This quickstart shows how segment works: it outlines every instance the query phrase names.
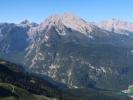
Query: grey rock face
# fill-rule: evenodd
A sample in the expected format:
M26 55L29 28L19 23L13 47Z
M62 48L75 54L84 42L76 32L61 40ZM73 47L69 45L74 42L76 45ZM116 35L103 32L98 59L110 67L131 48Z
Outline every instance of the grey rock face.
M42 23L38 25L36 24L32 24L27 21L22 22L18 25L14 24L0 24L0 56L28 66L30 70L36 73L44 74L49 76L56 80L68 84L71 88L71 86L75 87L85 87L94 86L102 88L111 89L120 89L124 88L130 84L133 84L133 66L132 68L133 62L133 40L132 35L119 34L114 31L107 30L106 28L100 28L97 26L87 22L80 18L70 14L65 14L63 15L55 15L48 18Z

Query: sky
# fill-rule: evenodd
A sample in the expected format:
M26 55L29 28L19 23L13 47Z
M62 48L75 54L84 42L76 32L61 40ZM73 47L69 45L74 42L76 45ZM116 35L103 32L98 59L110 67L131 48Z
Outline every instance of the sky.
M86 20L91 22L93 21L97 21L108 20L114 18L122 20L129 21L133 22L133 0L0 0L0 22L11 22L18 23L26 19L30 21L39 23L46 19L49 16L55 14L67 12L72 13Z

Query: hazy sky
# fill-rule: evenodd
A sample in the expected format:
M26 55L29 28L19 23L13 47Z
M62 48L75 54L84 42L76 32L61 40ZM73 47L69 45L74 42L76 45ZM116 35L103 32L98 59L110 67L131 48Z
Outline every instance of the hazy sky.
M108 19L115 18L123 20L132 21L133 23L133 0L0 0L0 22L13 22L17 23L25 19L36 22L40 22L50 15L57 13L70 12L71 12L89 21L98 21Z

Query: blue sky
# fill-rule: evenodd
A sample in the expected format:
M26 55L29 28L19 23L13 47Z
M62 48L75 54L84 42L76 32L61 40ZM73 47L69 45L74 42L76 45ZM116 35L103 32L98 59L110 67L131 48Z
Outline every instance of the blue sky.
M108 19L115 18L122 20L132 21L133 23L133 0L0 0L0 22L13 22L17 23L25 19L27 19L31 21L38 22L38 23L44 20L48 16L56 13L71 12L77 15L86 20L91 21L99 21Z

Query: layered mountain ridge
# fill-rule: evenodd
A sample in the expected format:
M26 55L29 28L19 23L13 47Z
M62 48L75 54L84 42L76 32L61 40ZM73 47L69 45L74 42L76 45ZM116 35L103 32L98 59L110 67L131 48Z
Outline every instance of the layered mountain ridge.
M0 51L0 57L19 63L23 64L29 68L32 71L36 73L47 75L53 78L54 80L62 82L66 84L71 87L87 87L91 86L108 89L123 89L129 85L129 84L133 84L132 65L133 56L132 52L133 48L132 23L125 22L113 20L113 21L97 23L93 24L82 19L74 15L69 13L54 15L49 17L43 22L40 24L33 24L27 21L22 22L18 25L14 24L0 24L0 47L2 48Z
M119 94L119 92L113 91L102 90L90 87L87 89L83 88L79 89L71 89L67 87L66 86L66 85L54 81L46 76L41 76L37 74L35 74L29 71L25 70L24 69L23 67L17 64L12 63L8 61L0 59L0 100L91 100L89 99L94 100L100 99L105 100L131 100L133 99L127 96L123 93Z
M127 35L132 35L133 31L133 23L124 21L122 21L114 18L111 20L102 21L97 24L99 27L109 31L113 31L120 34Z

